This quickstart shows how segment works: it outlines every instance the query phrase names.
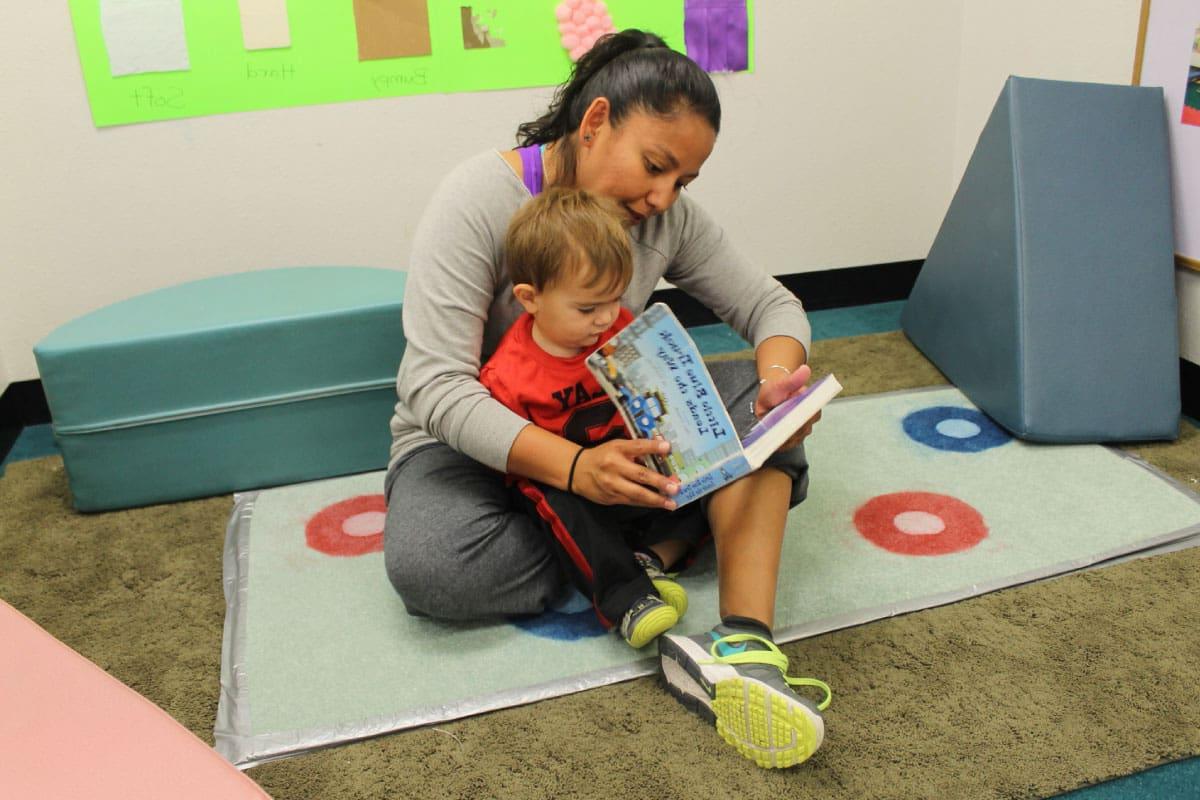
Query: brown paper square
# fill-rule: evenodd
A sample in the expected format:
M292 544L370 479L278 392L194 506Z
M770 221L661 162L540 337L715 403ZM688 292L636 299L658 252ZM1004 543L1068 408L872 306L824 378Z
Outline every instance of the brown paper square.
M360 61L430 55L431 49L427 0L354 0L354 6Z

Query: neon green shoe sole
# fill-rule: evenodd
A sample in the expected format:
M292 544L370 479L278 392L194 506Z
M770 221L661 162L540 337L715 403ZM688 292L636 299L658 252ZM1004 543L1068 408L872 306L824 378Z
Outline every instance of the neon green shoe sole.
M717 732L742 755L764 768L786 768L802 763L818 749L823 738L823 731L818 731L810 713L756 681L739 678L724 680L718 684L712 706Z
M822 712L830 705L832 694L827 684L814 678L787 677L787 658L772 641L751 634L729 634L721 636L714 632L697 636L665 635L659 639L660 660L667 689L687 708L714 726L721 737L743 756L766 768L787 768L808 760L823 744L825 728ZM797 694L795 687L818 688L824 696L819 704Z
M671 605L661 604L638 615L630 629L622 624L621 631L622 636L630 646L639 649L649 644L676 624L679 618L675 610Z
M678 619L682 619L688 608L688 596L686 590L676 581L668 577L652 580L653 586L663 600L675 610Z

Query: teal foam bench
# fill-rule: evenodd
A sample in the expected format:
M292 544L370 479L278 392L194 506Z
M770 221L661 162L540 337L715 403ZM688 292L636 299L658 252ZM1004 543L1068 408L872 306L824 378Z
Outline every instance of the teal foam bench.
M309 267L265 270L206 279L162 289L105 307L60 326L33 348L77 510L90 511L137 506L379 469L386 465L390 441L388 424L395 401L394 381L404 346L401 311L406 274L395 270L355 267Z

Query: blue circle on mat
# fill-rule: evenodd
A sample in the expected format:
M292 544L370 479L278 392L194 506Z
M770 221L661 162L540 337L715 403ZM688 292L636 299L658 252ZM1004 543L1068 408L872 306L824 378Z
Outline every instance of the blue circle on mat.
M589 601L573 588L565 592L563 596L541 615L511 619L514 625L531 634L545 638L570 641L605 635L606 631L600 623Z
M942 451L976 453L999 446L1011 441L1011 435L978 410L969 408L948 406L935 406L912 412L905 417L902 424L905 432L914 441Z

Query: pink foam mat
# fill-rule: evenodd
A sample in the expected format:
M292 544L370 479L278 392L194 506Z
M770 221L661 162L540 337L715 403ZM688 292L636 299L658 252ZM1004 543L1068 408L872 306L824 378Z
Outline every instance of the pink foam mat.
M164 711L61 642L0 599L0 797L116 799L149 798L179 800L270 798L265 792Z

